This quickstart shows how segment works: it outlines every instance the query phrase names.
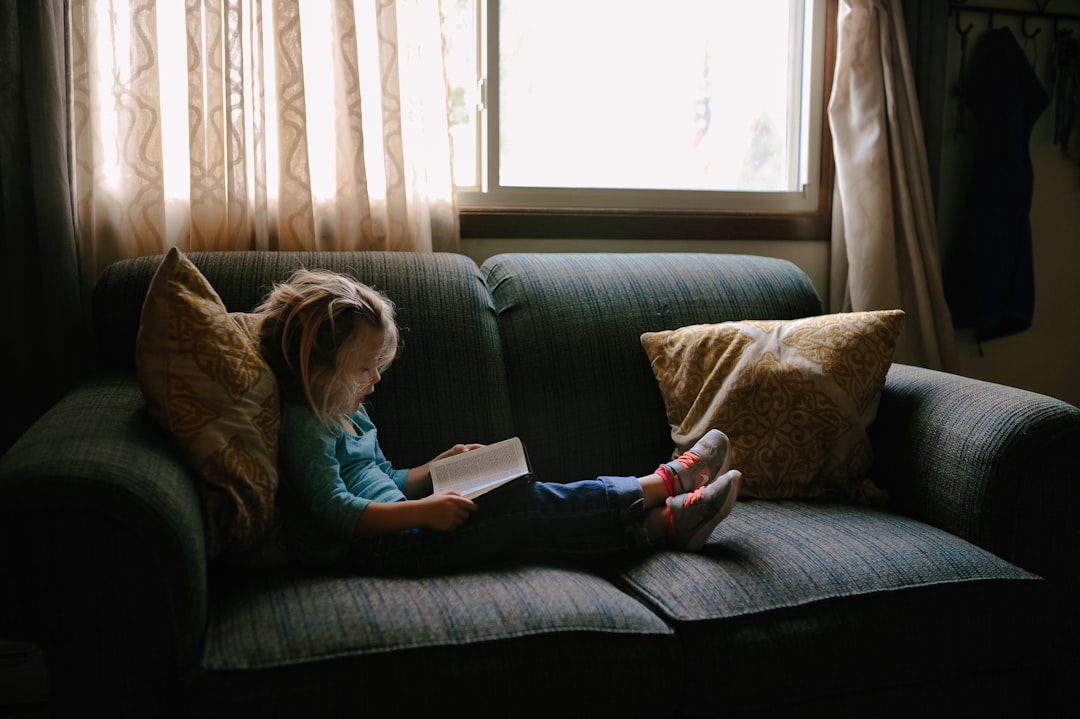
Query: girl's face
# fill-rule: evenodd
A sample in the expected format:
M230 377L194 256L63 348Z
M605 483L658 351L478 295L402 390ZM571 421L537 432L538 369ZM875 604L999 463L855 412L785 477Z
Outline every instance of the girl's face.
M375 384L382 378L378 368L383 349L384 331L368 328L364 331L358 332L342 350L339 358L340 370L355 392L355 409L362 405L367 396L373 393Z

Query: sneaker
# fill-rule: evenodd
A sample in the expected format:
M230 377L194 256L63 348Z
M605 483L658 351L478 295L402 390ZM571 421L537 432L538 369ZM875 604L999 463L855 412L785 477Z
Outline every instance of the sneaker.
M710 483L715 478L725 473L731 467L730 444L728 437L718 429L712 429L699 439L695 445L676 459L659 467L657 472L665 481L671 496L691 492Z
M688 551L699 551L717 525L728 515L734 506L741 486L742 476L736 469L724 473L714 481L691 492L678 495L667 500L667 512L669 520L669 541L672 546L682 548Z

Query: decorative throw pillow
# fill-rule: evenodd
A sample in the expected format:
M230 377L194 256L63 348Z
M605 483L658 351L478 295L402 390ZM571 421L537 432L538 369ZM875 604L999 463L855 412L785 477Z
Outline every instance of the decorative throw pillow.
M865 478L874 457L866 430L875 419L880 396L905 316L901 310L825 315L790 321L747 321L697 325L674 330L646 333L640 336L663 396L677 454L686 450L710 428L719 428L730 437L735 466L743 472L743 494L760 498L836 498L867 501L879 500L881 493Z
M173 247L163 260L152 280L144 303L136 350L137 375L151 415L162 424L181 448L188 463L206 483L199 488L207 515L208 554L215 556L230 548L249 546L269 528L274 518L274 497L278 480L277 467L279 403L276 379L260 355L251 333L251 317L238 313L230 315L216 292L191 261Z

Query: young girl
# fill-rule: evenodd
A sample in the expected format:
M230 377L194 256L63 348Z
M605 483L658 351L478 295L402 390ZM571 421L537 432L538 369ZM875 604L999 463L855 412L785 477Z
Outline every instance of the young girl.
M728 438L716 429L707 433L691 450L642 477L605 477L568 483L514 482L473 501L452 492L433 495L427 464L409 469L396 469L384 455L363 403L396 355L399 335L389 298L350 277L334 273L302 270L274 288L259 309L260 350L278 378L281 394L279 506L298 559L310 564L335 564L366 572L431 572L470 566L494 557L594 557L627 550L669 547L697 551L734 505L742 475L729 467ZM481 446L458 444L437 456L435 460Z

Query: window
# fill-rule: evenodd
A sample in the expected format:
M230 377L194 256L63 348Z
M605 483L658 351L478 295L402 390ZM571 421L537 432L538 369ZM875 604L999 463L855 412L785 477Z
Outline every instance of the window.
M670 236L672 217L695 218L690 233L758 235L776 231L754 226L756 220L770 219L805 225L799 234L821 231L828 198L823 196L823 124L827 51L827 9L825 0L677 0L673 2L610 0L444 0L457 183L464 235L484 228L494 236L513 234L514 217L529 217L532 231L557 229L559 216L572 217L575 233L586 215L596 231L627 235L612 218L635 215L632 234L648 234L649 216Z

